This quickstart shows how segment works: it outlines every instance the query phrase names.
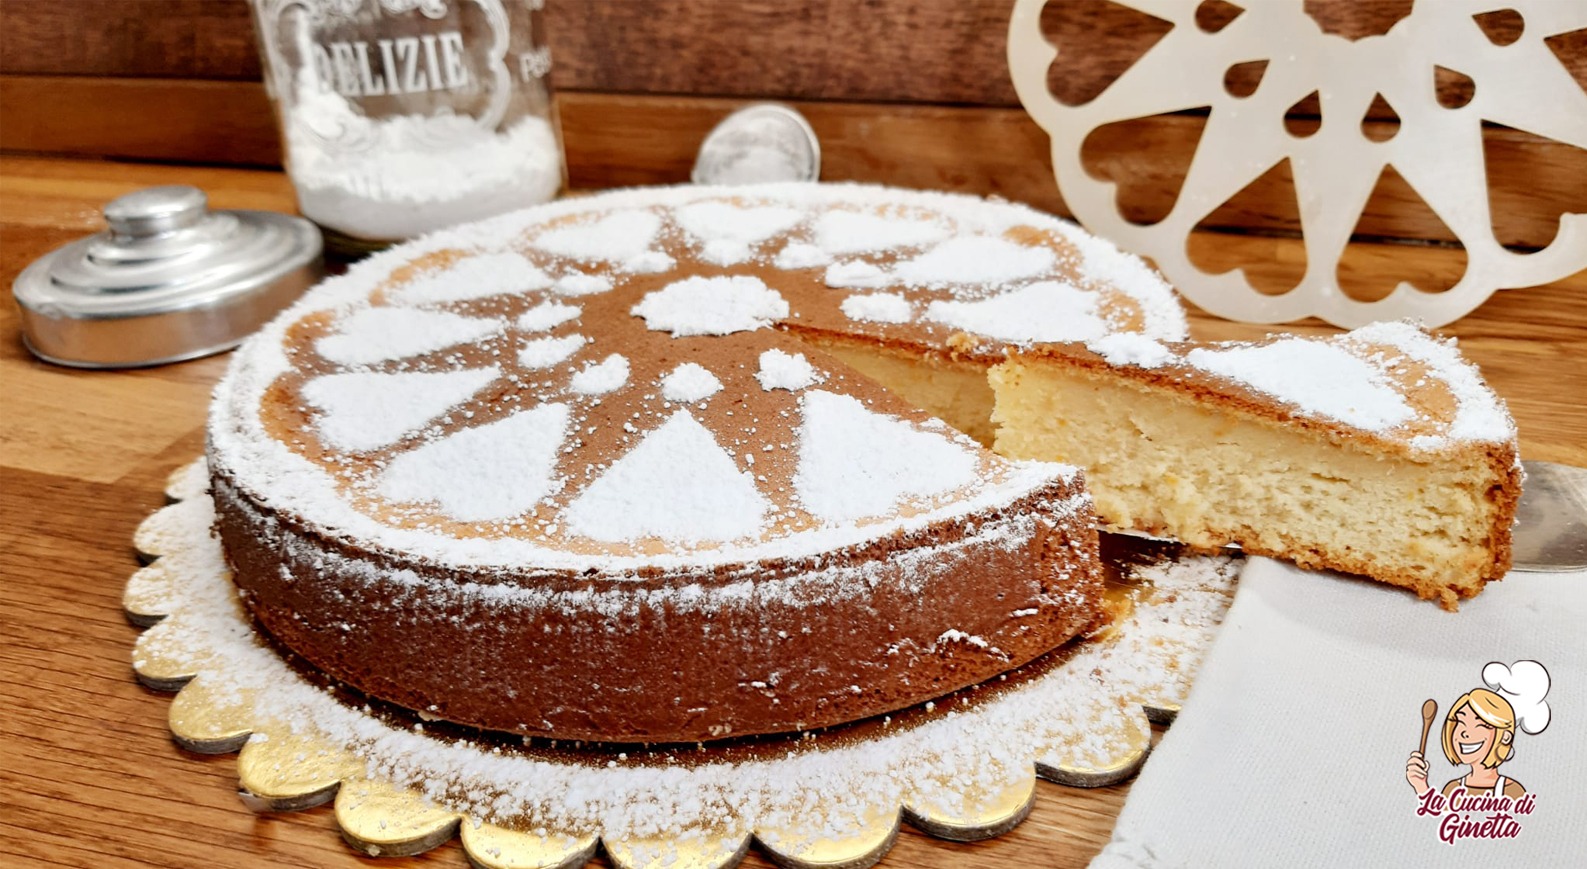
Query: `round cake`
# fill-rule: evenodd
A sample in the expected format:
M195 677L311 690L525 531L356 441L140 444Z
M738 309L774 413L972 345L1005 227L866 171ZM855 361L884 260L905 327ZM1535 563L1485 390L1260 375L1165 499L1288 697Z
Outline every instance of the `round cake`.
M1063 222L1023 207L966 197L850 185L652 188L569 200L435 235L376 256L314 290L240 349L211 406L208 455L218 528L242 598L262 632L307 664L371 697L463 725L554 738L627 742L695 741L826 727L906 707L1017 668L1096 624L1101 592L1092 506L1076 468L998 458L961 430L985 425L985 371L1011 345L1092 339L1121 332L1182 341L1186 324L1170 290L1145 265Z

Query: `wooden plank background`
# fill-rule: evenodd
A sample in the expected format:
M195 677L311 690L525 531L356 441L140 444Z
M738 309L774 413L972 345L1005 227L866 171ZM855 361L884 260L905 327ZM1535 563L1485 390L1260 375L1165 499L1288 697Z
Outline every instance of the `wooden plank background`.
M742 100L773 98L796 103L824 140L824 177L1002 195L1067 215L1048 168L1046 135L1018 109L1003 49L1011 0L614 0L553 3L546 12L572 183L580 187L682 182L704 131ZM249 166L279 166L280 148L260 76L247 0L4 0L0 25L0 151ZM1507 245L1533 250L1553 241L1562 212L1587 212L1587 152L1520 131L1491 127L1486 134L1496 237ZM1184 114L1153 117L1097 132L1085 151L1092 173L1119 182L1125 214L1141 220L1167 212L1200 129L1199 117ZM1093 96L1162 31L1161 22L1100 0L1058 0L1044 12L1044 28L1057 44L1085 45L1052 70L1056 94L1076 100ZM1281 169L1211 216L1203 227L1293 235L1299 228L1292 186ZM1383 183L1356 231L1361 238L1452 241L1449 231L1406 185ZM1309 0L1308 6L1326 29L1345 33L1382 31L1409 7L1407 0ZM1550 41L1562 63L1587 89L1587 30ZM1208 22L1218 19L1219 1L1201 4ZM1250 85L1250 71L1232 76L1232 87ZM1316 114L1316 105L1302 104L1296 115ZM1386 132L1395 120L1372 121ZM1445 86L1458 99L1460 82Z

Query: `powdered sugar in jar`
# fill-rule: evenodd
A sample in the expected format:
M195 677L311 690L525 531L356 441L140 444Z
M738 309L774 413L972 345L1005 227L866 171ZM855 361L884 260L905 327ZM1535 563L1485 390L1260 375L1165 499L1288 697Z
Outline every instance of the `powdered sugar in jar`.
M286 164L304 214L326 230L328 245L355 250L372 248L444 227L544 202L556 196L564 182L564 164L549 80L550 55L543 41L541 0L253 0L268 88L275 103L284 141Z

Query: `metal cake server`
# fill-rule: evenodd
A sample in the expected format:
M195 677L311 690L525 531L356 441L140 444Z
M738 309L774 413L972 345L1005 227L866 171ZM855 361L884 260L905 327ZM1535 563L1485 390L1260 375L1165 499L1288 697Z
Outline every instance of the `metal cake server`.
M1523 461L1525 479L1513 536L1513 571L1560 572L1587 569L1587 469L1549 462Z

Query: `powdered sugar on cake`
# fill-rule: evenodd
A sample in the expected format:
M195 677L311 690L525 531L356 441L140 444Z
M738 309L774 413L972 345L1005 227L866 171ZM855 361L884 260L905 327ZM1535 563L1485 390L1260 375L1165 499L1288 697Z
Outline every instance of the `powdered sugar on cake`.
M1142 335L1131 333L1116 333L1090 341L1086 347L1102 356L1111 365L1155 368L1167 364L1175 358L1174 353L1158 341Z
M772 505L760 494L751 475L742 473L708 430L685 411L678 411L627 454L618 459L566 509L564 516L575 533L603 542L628 541L651 537L686 543L728 541L751 537L759 532Z
M598 395L612 392L622 387L627 381L630 370L629 362L623 355L611 354L601 361L590 365L575 373L569 382L569 388L574 392L586 395Z
M1116 333L1088 342L1087 347L1115 366L1154 369L1189 367L1285 402L1298 412L1387 437L1413 426L1418 431L1403 440L1414 451L1438 451L1463 442L1505 443L1515 438L1514 420L1474 366L1462 359L1452 340L1437 338L1412 321L1378 322L1329 338L1277 338L1261 343L1230 343L1199 347L1169 346L1140 334ZM1412 392L1430 388L1447 389L1455 404L1452 416L1432 419L1411 403ZM1406 360L1426 367L1426 376L1416 384L1399 381Z
M825 271L825 281L827 286L835 288L870 288L886 286L892 280L887 272L874 264L862 261L847 261L832 264Z
M926 286L951 283L970 284L999 283L1038 276L1053 267L1055 256L1048 248L1025 246L1002 238L987 236L966 236L948 240L913 258L899 263L895 269L895 275L904 282Z
M378 479L377 493L393 502L431 501L448 515L463 521L495 520L515 516L534 506L557 486L553 473L557 453L562 445L569 415L566 405L546 404L480 427L466 429L396 457ZM490 463L480 461L481 455L494 457Z
M520 364L529 369L544 369L553 367L571 357L589 341L584 335L566 335L566 336L535 338L524 342L518 355Z
M644 319L649 329L670 332L676 337L703 335L724 335L764 328L789 314L788 301L757 278L745 276L716 277L689 277L647 294L632 310L633 314Z
M1270 344L1217 350L1198 348L1185 355L1186 362L1194 367L1233 379L1256 390L1293 402L1316 414L1370 431L1386 431L1409 420L1414 413L1403 397L1377 368L1338 346L1299 339L1284 339Z
M532 241L535 247L550 253L578 260L591 261L624 262L651 252L651 246L661 226L661 219L652 211L635 209L616 211L582 222L545 231Z
M558 278L553 285L554 292L566 296L583 296L604 293L610 291L613 287L613 283L609 278L574 271Z
M579 316L581 308L548 300L539 304L520 315L515 323L518 328L528 332L541 332L548 331Z
M1107 325L1096 316L1095 297L1072 286L1054 281L1044 281L979 301L935 301L926 308L925 318L966 331L1017 343L1084 341L1100 337L1108 331Z
M307 383L302 396L317 412L314 424L319 435L327 444L339 449L358 451L382 447L394 442L457 405L499 377L498 368L438 372L349 372L319 377Z
M887 250L925 245L945 239L953 230L952 226L941 220L849 210L828 211L815 220L815 245L828 256Z
M841 523L887 515L906 499L942 495L974 483L978 466L970 444L940 432L926 432L898 419L871 412L854 398L815 390L803 396L798 473L794 483L803 507L826 522Z
M661 391L664 398L672 402L698 402L710 397L723 389L722 382L707 369L696 363L683 363L666 375L661 382Z
M762 353L759 358L759 369L755 376L763 389L768 391L778 389L794 391L807 387L825 379L811 364L803 353L789 353L775 348Z
M1514 421L1492 390L1484 383L1478 370L1460 355L1453 339L1438 339L1413 323L1401 321L1373 323L1346 334L1345 339L1359 345L1382 345L1392 347L1426 366L1450 391L1456 401L1456 412L1446 435L1423 436L1413 440L1413 446L1436 450L1450 441L1503 442L1513 440L1516 434Z
M832 263L832 257L819 247L804 242L790 242L774 257L774 263L779 269L789 270L822 267Z
M551 278L518 253L500 253L465 258L443 269L429 273L401 287L394 295L394 300L406 304L441 303L471 300L506 293L543 289L551 284Z
M680 207L674 212L680 226L700 241L729 240L747 244L763 241L788 229L805 219L806 215L802 210L781 206L746 207L726 202L706 201Z
M1073 473L1069 468L997 461L947 432L872 406L855 375L774 331L773 326L827 316L834 323L939 336L968 331L990 342L1049 340L1078 323L1102 335L1112 328L1096 311L1097 292L1040 276L1075 257L1012 240L1017 225L1064 233L1061 222L1018 207L950 196L847 187L774 185L756 188L647 190L565 202L435 235L368 260L313 292L245 348L220 391L210 439L217 458L246 490L354 538L451 565L535 564L554 569L720 564L817 552L910 531L1007 502ZM302 455L296 442L265 433L254 410L271 383L294 376L296 351L282 346L292 322L312 315L326 324L314 348L348 369L303 377L302 394L316 410L314 435L330 449L361 451L356 461ZM644 486L667 478L647 456L682 452L714 473L695 476L723 489L688 510L632 509ZM465 455L478 467L535 467L518 495L478 504L459 492L470 473L444 474ZM510 432L553 403L570 409L561 438L462 437L467 431ZM1159 282L1106 290L1130 294L1141 310L1174 303ZM875 478L863 505L827 493L857 475ZM832 266L793 285L762 279L767 267L800 270ZM829 276L842 283L889 284L884 292L822 287ZM539 445L553 440L558 471L545 471ZM1044 309L1018 323L1002 311L1028 304ZM1170 318L1157 337L1182 338L1183 321ZM671 540L677 551L657 552L645 539ZM845 418L829 402L857 402ZM634 346L635 327L658 336ZM579 538L610 545L567 547ZM627 514L621 529L606 512Z
M345 365L359 365L399 359L478 340L499 331L502 324L492 320L466 317L447 312L407 308L379 307L362 309L342 321L339 333L320 339L314 347L326 359Z
M654 250L650 250L633 255L622 261L618 268L622 271L635 274L654 274L668 271L676 267L676 261L666 253Z
M913 306L901 295L890 293L874 293L863 295L851 295L842 302L840 307L844 314L853 320L882 323L906 323L913 317Z

